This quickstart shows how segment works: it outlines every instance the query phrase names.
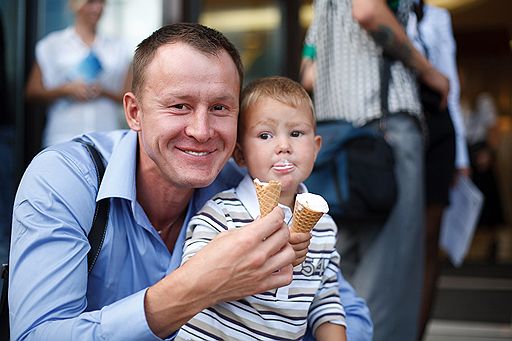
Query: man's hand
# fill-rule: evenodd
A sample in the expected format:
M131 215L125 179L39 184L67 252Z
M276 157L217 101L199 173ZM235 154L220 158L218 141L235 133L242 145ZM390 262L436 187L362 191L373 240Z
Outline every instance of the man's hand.
M152 331L160 337L166 337L183 325L193 316L205 308L224 301L233 300L290 284L292 277L292 264L296 259L296 254L289 242L290 234L288 227L283 221L284 215L281 208L277 207L269 214L239 229L231 230L221 233L182 266L151 287L147 290L144 303L148 324Z
M311 238L311 233L304 233L290 232L290 243L292 247L295 252L296 257L292 265L294 266L301 264L305 260Z

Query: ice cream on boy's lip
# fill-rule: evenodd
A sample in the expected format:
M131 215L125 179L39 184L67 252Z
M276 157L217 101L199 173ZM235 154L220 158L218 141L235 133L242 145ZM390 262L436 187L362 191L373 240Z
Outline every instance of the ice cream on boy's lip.
M294 164L285 159L286 160L281 160L275 163L273 166L274 169L280 171L285 171L293 169L294 165Z

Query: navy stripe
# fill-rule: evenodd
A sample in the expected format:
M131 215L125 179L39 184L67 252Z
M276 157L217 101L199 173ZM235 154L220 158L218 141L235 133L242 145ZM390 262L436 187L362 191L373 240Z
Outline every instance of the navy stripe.
M239 321L234 320L220 313L213 307L207 310L211 310L216 313L219 317L236 325L244 327L248 330L255 334L260 335L264 337L267 337L273 340L275 339L275 335L268 334L258 330L253 329L249 327L239 323ZM281 338L278 340L287 341L293 341L300 340L303 338L293 339Z
M210 225L208 222L201 218L203 217L201 216L205 216L207 217L216 223L220 227L224 228L225 231L226 229L227 231L228 227L218 220L213 216L210 214L206 212L202 212L201 214L197 216L197 218L202 220L206 223L209 225ZM213 226L211 227L215 227L217 226Z
M232 221L235 223L242 223L246 224L250 223L254 221L252 218L246 219L236 219L232 217Z
M194 333L188 328L193 329L214 339L215 340L217 340L222 341L223 339L206 331L191 324L187 323L184 327L188 327L187 328L183 328L186 332L197 337L201 337L199 335Z
M293 321L302 320L306 320L307 316L307 315L296 317L288 316L278 312L274 311L259 310L244 302L234 301L236 302L226 302L229 304L239 309L256 316L260 316L264 315L269 316L278 316ZM257 311L252 311L244 308L244 307L234 304L236 303L245 303L242 305L245 305L251 307ZM267 321L276 321L280 322L287 323L285 320L268 318L263 318ZM290 323L287 324L291 324L295 326L299 326L303 324L294 324L290 322ZM300 303L302 302L298 302L296 303Z

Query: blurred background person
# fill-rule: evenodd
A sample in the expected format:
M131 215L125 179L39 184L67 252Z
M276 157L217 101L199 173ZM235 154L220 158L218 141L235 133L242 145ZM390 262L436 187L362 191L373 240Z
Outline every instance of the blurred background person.
M495 262L497 250L497 228L504 223L502 204L496 176L496 152L500 143L500 134L497 117L498 115L495 103L492 96L486 92L470 91L468 84L469 78L464 72L460 72L461 84L461 107L463 114L470 159L472 180L484 195L484 201L478 224L479 230L487 230L491 236L488 261Z
M440 261L438 256L440 229L444 210L449 204L450 189L457 177L469 175L469 162L463 120L460 108L460 95L456 61L456 45L452 28L450 13L445 9L426 4L421 0L416 0L407 28L408 33L415 45L439 71L448 77L450 81L450 87L447 110L440 110L435 107L430 111L427 104L424 108L428 132L425 163L426 206L425 243L425 262L424 281L420 315L418 340L422 340L426 325L430 317L436 291L436 285L439 275ZM433 103L437 108L439 103Z
M342 271L361 296L366 299L374 322L374 341L416 340L424 264L424 233L423 136L421 129L422 113L417 91L417 79L441 94L441 102L445 104L448 93L449 83L413 45L405 32L405 28L413 2L409 0L390 1L382 0L316 0L314 4L314 17L306 36L302 69L302 83L307 88L313 88L317 121L339 120L376 130L382 129L394 153L399 196L389 217L384 223L364 222L353 224L341 224L336 246L342 257ZM389 89L388 97L382 97L388 104L389 114L381 121L385 110L381 106L381 97L385 84L381 82L387 59L391 59Z
M117 129L121 127L121 107L122 97L129 88L131 81L131 63L132 53L127 44L118 39L99 34L97 28L105 6L105 0L69 0L69 6L74 15L74 25L62 30L51 33L36 44L35 54L36 59L29 76L26 88L26 99L30 102L42 102L49 105L42 141L43 147L64 141L76 135L92 131Z

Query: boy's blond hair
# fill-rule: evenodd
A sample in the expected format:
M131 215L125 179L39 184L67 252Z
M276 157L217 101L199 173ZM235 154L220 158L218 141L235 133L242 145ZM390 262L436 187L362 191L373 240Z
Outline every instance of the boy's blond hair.
M305 89L298 83L289 78L281 76L274 76L257 79L249 83L243 90L241 94L241 100L238 127L239 138L243 132L244 124L244 117L247 110L254 104L263 98L270 98L295 108L303 106L308 107L311 111L312 118L314 126L316 127L313 104L311 98Z

